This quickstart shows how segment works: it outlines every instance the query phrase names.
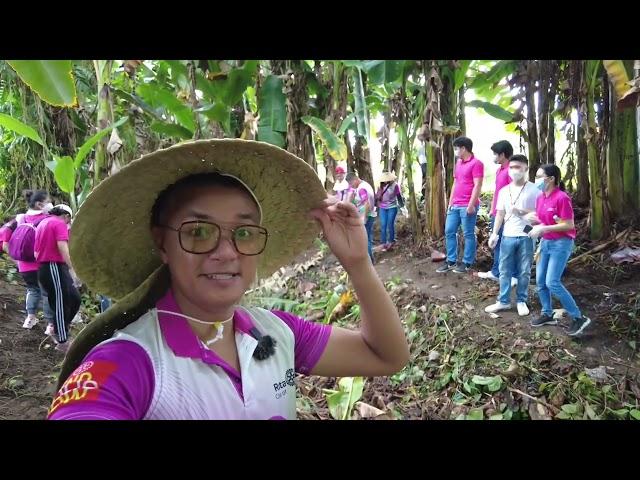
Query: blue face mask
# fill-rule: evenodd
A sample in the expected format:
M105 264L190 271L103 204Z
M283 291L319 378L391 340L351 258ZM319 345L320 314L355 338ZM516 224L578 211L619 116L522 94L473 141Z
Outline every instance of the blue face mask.
M536 179L535 184L537 188L541 191L544 191L545 189L545 183L544 178L538 178L540 179Z

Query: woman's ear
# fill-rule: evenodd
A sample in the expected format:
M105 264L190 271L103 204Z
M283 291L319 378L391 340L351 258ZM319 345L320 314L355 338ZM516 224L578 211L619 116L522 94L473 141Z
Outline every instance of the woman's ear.
M164 229L155 226L151 228L151 232L154 244L158 250L160 255L161 260L166 264L168 263L168 258L165 250L163 245L164 241Z

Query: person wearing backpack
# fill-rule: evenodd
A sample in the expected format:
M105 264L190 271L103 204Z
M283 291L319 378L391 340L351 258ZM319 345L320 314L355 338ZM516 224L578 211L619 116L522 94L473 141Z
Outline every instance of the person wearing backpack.
M38 279L42 288L47 292L50 308L55 313L54 320L53 337L57 344L56 349L66 353L69 346L68 340L70 323L77 313L81 303L81 297L74 284L77 280L73 271L68 248L69 232L68 225L71 221L72 211L68 205L58 205L50 210L50 215L38 225L36 231L34 252L40 264L38 272Z
M27 316L22 326L26 329L31 329L38 323L37 312L41 301L42 303L43 316L49 325L52 321L53 316L46 297L38 282L38 272L39 264L34 257L34 244L36 227L48 216L48 212L53 206L47 190L27 190L24 195L29 208L25 214L16 215L16 225L13 231L5 231L5 236L3 240L3 248L17 264L18 270L27 286L26 299Z

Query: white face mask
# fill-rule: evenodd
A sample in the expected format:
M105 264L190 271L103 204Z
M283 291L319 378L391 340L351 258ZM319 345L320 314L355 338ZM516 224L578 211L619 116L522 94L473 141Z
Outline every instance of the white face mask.
M455 158L460 158L460 149L458 148L454 148L454 154Z
M499 156L498 154L494 154L494 157L493 162L496 164L500 163L499 160Z
M46 204L45 203L42 209L45 212L49 212L54 207L52 203L50 202Z
M519 181L523 179L525 175L525 172L521 170L511 169L509 169L509 176L512 180L517 181Z

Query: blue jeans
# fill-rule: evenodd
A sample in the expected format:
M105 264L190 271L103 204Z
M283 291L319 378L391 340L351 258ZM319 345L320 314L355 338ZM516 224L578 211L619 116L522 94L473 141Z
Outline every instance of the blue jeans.
M476 255L476 238L475 229L477 217L477 209L471 216L467 212L467 207L463 206L453 206L448 210L445 225L445 230L447 257L447 261L451 264L456 263L458 258L457 243L457 233L460 226L462 226L464 237L464 251L463 262L468 265L473 265Z
M381 243L386 244L388 239L389 243L395 242L395 221L398 210L398 207L395 207L386 209L380 208L379 212L381 231Z
M27 272L22 272L21 274L27 286L26 297L26 308L28 315L36 315L41 303L42 303L43 316L48 322L52 322L53 314L51 311L46 293L39 285L37 276L39 271L35 271Z
M528 286L530 281L530 277L533 249L533 240L527 236L521 237L502 237L502 249L500 250L499 267L499 273L500 293L498 299L502 304L510 304L511 290L511 277L518 277L518 282L516 292L517 302L526 302L528 297ZM516 273L516 265L518 268Z
M101 295L99 295L100 301L100 312L103 313L111 306L111 299L105 296Z
M553 315L552 302L552 295L558 298L562 306L572 318L581 318L581 313L575 301L571 295L561 282L561 278L566 266L568 260L572 253L574 245L574 240L568 238L552 240L542 239L540 255L536 268L536 284L539 297L542 307L542 314Z
M373 226L375 222L375 217L368 216L366 220L365 226L367 234L368 240L368 253L372 262L374 262L372 245L373 243Z
M504 221L499 232L497 232L498 236L498 241L494 249L494 259L491 271L494 276L498 278L500 274L500 248L502 240L504 227ZM519 276L519 266L518 262L514 258L513 272L514 270L513 277L516 278ZM495 216L491 216L490 229L492 231L495 224Z

